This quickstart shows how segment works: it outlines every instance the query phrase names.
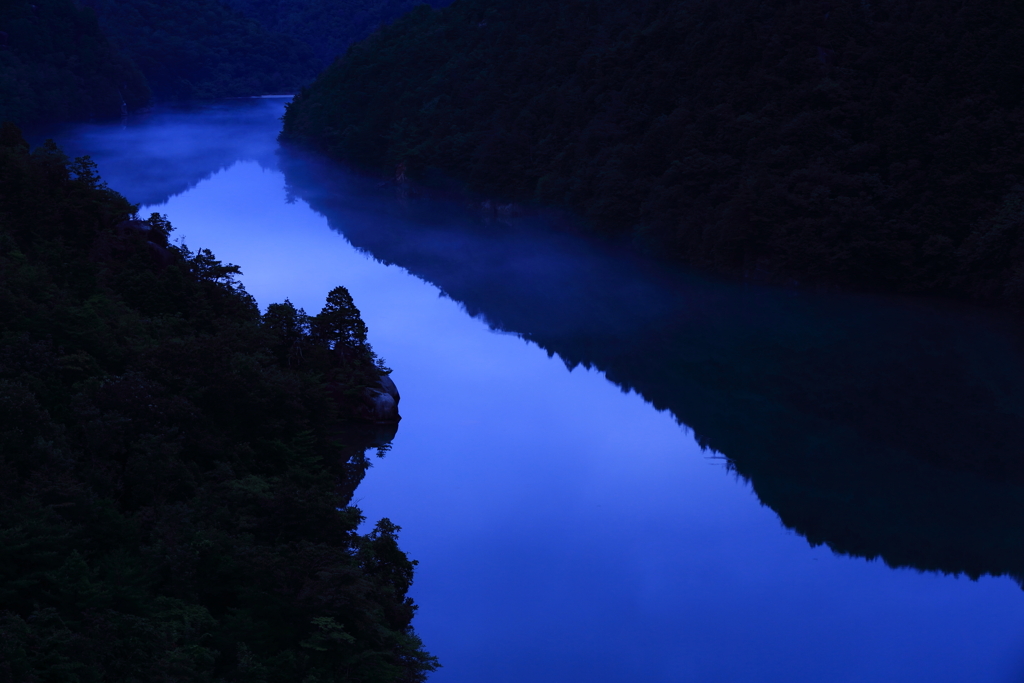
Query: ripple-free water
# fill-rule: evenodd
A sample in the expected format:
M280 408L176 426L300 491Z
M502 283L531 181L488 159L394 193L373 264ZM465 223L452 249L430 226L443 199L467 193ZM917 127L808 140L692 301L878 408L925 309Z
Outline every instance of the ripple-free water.
M190 248L210 247L222 260L242 265L244 285L262 306L285 299L316 313L331 287L348 286L368 325L375 350L393 367L404 416L391 452L369 472L356 497L369 520L387 517L402 526L401 547L420 562L412 592L420 607L414 626L444 667L430 678L440 683L898 681L1005 683L1024 680L1024 590L1008 576L971 579L916 568L1015 574L1024 546L1022 489L950 470L942 448L1020 448L1012 421L1021 395L1017 338L981 318L868 299L828 299L699 282L573 240L515 225L475 221L457 208L421 210L312 159L277 153L275 138L284 101L258 100L158 111L127 124L70 127L55 136L71 154L92 154L109 184L149 210L167 214ZM925 467L916 448L938 453L939 468ZM959 404L961 387L995 387ZM974 432L963 436L943 410L972 424ZM921 371L905 358L924 354L937 364ZM874 403L894 421L875 430ZM874 381L868 368L893 378ZM983 330L961 338L960 327Z

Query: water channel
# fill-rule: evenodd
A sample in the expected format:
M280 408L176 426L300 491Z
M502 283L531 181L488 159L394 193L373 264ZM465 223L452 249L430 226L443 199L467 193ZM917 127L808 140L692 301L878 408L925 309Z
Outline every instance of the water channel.
M369 521L387 516L402 527L401 546L420 563L412 593L419 606L416 630L444 667L430 678L438 683L911 681L1001 683L1024 680L1024 335L1004 316L936 302L767 288L681 272L550 227L551 217L494 218L461 204L406 197L315 157L279 148L275 139L285 100L269 98L154 111L124 123L79 125L52 133L69 154L91 154L109 185L149 211L166 213L190 248L209 247L223 260L242 265L244 285L262 306L285 299L316 313L331 287L348 286L402 393L402 421L388 456L376 461L356 496Z

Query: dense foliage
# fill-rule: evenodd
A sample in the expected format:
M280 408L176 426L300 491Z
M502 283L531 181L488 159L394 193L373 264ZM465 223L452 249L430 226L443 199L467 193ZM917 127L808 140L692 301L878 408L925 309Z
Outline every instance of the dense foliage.
M354 48L294 101L285 118L284 138L315 146L339 157L386 171L405 161L413 178L439 170L493 196L572 206L605 231L631 234L647 246L692 263L764 277L796 277L891 289L965 292L985 298L1024 300L1024 4L1002 0L833 0L650 0L634 3L594 0L542 1L460 0L444 10L418 9Z
M357 534L361 513L348 503L367 465L363 452L371 438L352 421L363 391L386 373L366 341L366 330L345 288L334 289L322 314L310 317L287 302L270 306L263 315L234 278L239 268L169 242L170 224L159 214L140 221L127 201L100 182L89 159L68 160L51 142L31 151L13 124L0 131L0 410L0 681L418 681L435 666L409 627L415 607L406 595L414 566L396 545L397 526L384 519L367 535Z
M90 5L96 9L102 27L113 43L138 64L158 99L203 99L293 92L314 78L319 66L311 49L295 38L268 31L257 21L233 10L217 0L91 0Z
M5 0L0 3L0 117L28 125L41 122L113 117L146 107L154 96L159 101L219 98L291 93L297 91L351 44L416 6L420 0L350 0L340 3L317 0L276 1L270 0L87 0Z
M142 75L132 62L117 51L102 34L92 11L78 7L72 0L4 0L0 5L0 120L34 121L118 116L123 108L134 109L149 103L150 92Z
M418 5L422 4L422 0L226 0L226 4L257 20L270 31L297 38L314 51L322 68L344 53L351 44L365 38L381 25L388 24ZM434 0L428 4L435 6L448 3Z

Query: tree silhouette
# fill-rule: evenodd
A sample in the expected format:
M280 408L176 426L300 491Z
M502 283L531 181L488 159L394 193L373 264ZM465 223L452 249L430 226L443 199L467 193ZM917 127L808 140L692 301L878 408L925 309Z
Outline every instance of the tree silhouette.
M367 329L349 292L343 285L332 290L328 295L325 307L314 319L314 329L317 337L328 344L333 349L341 348L359 350L367 350Z

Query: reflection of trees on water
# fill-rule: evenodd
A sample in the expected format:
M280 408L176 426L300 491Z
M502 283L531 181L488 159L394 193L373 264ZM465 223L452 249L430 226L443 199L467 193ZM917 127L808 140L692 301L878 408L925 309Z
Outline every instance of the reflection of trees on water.
M632 389L694 430L702 444L725 455L734 470L750 480L759 498L813 544L825 543L838 552L883 559L891 565L966 574L1024 574L1024 346L1014 324L995 315L944 305L859 296L798 292L718 282L677 273L558 234L535 230L528 219L512 224L480 221L453 207L418 201L396 203L381 192L368 201L368 186L320 163L284 154L283 164L290 191L320 212L355 245L430 282L496 328L514 332L562 358L568 366L596 367L623 389Z

